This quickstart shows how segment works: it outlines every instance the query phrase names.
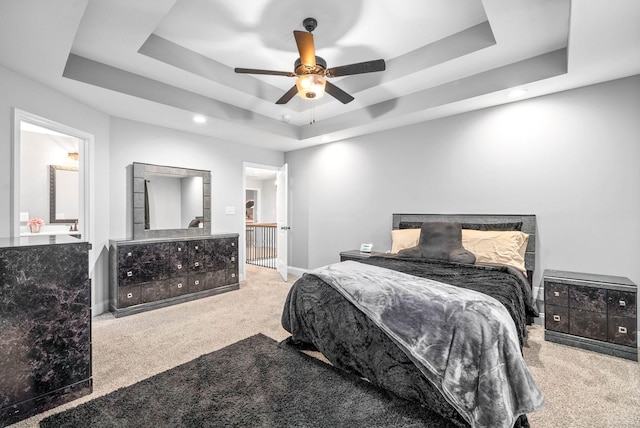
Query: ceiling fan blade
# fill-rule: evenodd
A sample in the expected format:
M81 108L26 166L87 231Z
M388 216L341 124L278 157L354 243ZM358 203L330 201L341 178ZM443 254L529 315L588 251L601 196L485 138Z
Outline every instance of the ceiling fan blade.
M300 57L301 63L309 68L315 68L316 64L314 43L314 39L312 33L303 31L294 31L294 35Z
M237 73L249 74L272 75L277 76L296 77L295 73L290 72L278 71L268 70L254 69L240 68L236 68L233 70Z
M346 104L354 100L354 97L347 93L330 82L326 80L325 92L326 92L343 103Z
M326 75L329 77L335 77L381 71L385 71L386 67L385 61L381 59L377 60L369 61L347 65L340 66L331 68L326 70Z
M280 99L276 101L276 104L285 104L291 100L297 93L298 92L297 87L295 84L291 89L284 94Z

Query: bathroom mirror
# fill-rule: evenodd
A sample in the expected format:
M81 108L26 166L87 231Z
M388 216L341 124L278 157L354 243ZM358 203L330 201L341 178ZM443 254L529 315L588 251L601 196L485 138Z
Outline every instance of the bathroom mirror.
M49 199L50 203L50 223L73 223L78 221L79 203L79 180L77 167L56 165L50 165L50 187L49 191L50 195Z
M135 162L133 166L133 238L138 239L209 235L211 231L210 191L211 187L209 171L140 163Z

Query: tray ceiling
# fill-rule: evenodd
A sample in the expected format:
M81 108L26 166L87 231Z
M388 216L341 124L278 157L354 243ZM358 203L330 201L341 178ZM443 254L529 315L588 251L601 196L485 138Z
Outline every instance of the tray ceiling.
M640 37L637 24L640 20L640 3L634 0L574 2L567 0L348 0L303 1L295 0L247 0L240 2L201 0L80 0L64 2L36 1L0 3L0 65L52 87L111 115L160 125L236 142L287 151L513 101L506 95L512 88L526 88L528 98L640 73ZM387 71L332 79L332 83L356 97L346 106L328 95L313 102L296 97L284 106L274 102L296 82L292 77L236 75L234 67L292 71L297 52L292 30L302 30L302 20L310 16L319 20L314 35L317 55L325 58L329 67L382 58L387 62ZM207 122L197 125L191 120L195 114L203 115Z

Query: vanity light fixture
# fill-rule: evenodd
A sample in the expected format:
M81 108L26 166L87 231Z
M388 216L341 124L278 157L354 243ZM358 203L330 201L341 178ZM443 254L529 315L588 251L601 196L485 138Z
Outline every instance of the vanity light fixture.
M206 122L206 118L204 116L200 115L197 115L193 117L193 120L195 123L202 124Z

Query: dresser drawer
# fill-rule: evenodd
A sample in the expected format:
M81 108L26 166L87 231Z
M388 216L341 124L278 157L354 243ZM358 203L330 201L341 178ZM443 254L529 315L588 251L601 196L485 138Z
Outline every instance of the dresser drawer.
M139 262L139 258L138 251L139 246L135 245L128 245L119 247L117 253L118 262L118 266L124 269L130 269L134 265Z
M141 289L139 285L131 285L127 286L122 286L118 287L118 303L119 307L128 307L134 305L140 304L142 301L142 294Z
M607 341L607 317L605 312L595 312L577 309L570 309L570 323L569 334L603 341Z
M226 285L238 283L239 282L237 269L227 269L226 272Z
M173 265L187 265L189 260L189 253L188 246L186 241L177 241L175 242L171 242L170 245L171 250L170 263Z
M171 293L168 281L154 281L141 284L142 294L142 303L152 302L165 299L171 297Z
M211 289L224 286L226 285L226 270L218 270L216 271L210 271L205 274L205 289Z
M607 289L584 286L572 285L569 289L569 304L570 308L596 312L606 313L607 305Z
M611 317L610 315L608 322L608 340L611 342L627 346L637 347L637 322L636 318L622 317Z
M568 307L569 286L566 284L561 284L549 281L545 281L544 285L545 295L545 304Z
M205 280L207 274L201 273L197 274L189 275L188 281L189 287L189 292L192 293L202 291L206 289L206 285Z
M546 329L564 333L569 333L569 310L567 307L551 305L545 304L545 327Z
M169 283L170 297L174 297L186 294L190 291L188 286L189 284L187 277L176 277L166 281Z
M169 267L169 273L168 277L179 276L186 275L189 270L189 258L185 256L184 260L172 260L172 261Z

